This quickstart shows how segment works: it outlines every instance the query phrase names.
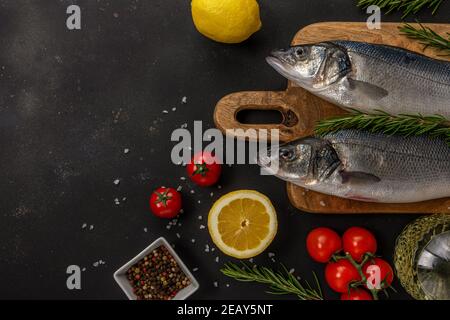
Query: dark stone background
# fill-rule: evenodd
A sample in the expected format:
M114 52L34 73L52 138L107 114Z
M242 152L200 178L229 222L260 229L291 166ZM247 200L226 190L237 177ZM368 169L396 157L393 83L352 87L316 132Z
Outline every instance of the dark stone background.
M211 242L206 230L200 230L198 216L206 216L213 201L226 192L244 188L257 189L272 198L279 215L279 232L271 247L255 260L258 264L273 265L266 252L276 252L276 260L296 270L297 274L310 280L314 269L322 280L324 266L313 263L305 252L304 240L308 230L318 226L331 226L342 233L348 226L359 225L371 228L379 240L380 253L391 261L396 237L415 216L409 215L335 216L304 214L289 206L283 182L271 177L260 177L255 166L225 167L221 183L223 189L200 189L180 180L185 170L170 163L170 133L185 122L192 128L193 120L202 120L205 127L213 127L212 115L215 104L225 94L242 90L283 90L287 82L266 64L264 58L271 49L288 45L296 31L309 24L322 21L365 21L365 14L350 0L260 1L263 26L261 31L241 45L221 45L202 37L194 28L190 14L190 1L169 0L127 1L32 1L0 0L0 271L0 298L125 299L112 277L113 272L159 236L163 236L176 245L176 250L191 268L198 267L196 274L202 288L192 297L196 299L262 299L273 298L259 285L237 283L220 275L219 268L228 258L218 252L204 253L204 245ZM155 218L148 211L148 195L157 185L183 185L185 212L181 219L182 226L166 229L167 222ZM65 28L66 8L72 2L82 7L82 31L70 31ZM66 287L66 267L72 263L84 267L81 291L69 291ZM428 12L420 16L421 21L447 22L450 3L446 1L434 18ZM409 298L397 281L392 296L397 299ZM383 21L399 21L400 15L383 16ZM327 298L338 298L323 284ZM113 200L127 196L126 202L116 205ZM162 110L174 108L178 111L163 115ZM98 260L106 261L106 265L92 266ZM189 98L186 106L180 103L183 96ZM116 178L122 179L118 187L112 183ZM131 153L124 155L123 149L128 147ZM219 288L214 288L213 281L219 281Z

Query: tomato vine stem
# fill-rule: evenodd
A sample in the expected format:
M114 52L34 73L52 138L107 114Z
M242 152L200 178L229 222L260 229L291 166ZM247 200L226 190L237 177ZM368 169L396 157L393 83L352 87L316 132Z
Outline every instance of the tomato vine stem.
M336 261L343 259L346 259L355 267L359 274L361 278L361 280L350 283L350 288L355 288L360 286L367 285L367 278L364 273L363 274L362 268L369 260L373 258L373 255L368 253L365 254L363 259L361 263L357 263L349 253L347 253L343 256L337 255L336 254L332 256L332 259ZM378 290L374 288L375 289L370 289L368 288L371 293L374 300L379 300L378 295Z

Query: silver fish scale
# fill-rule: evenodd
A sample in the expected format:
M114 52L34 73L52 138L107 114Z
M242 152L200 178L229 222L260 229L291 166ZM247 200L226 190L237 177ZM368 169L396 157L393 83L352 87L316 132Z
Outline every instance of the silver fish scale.
M352 193L385 202L411 202L450 196L450 147L443 141L439 139L432 139L425 137L410 137L390 136L352 130L344 130L336 133L328 134L323 138L331 143L343 164L343 170L350 172L362 172L376 176L382 180L378 183L355 186L353 191L351 185L348 189L336 187L331 193L340 196L347 196L341 193ZM330 184L338 184L335 180Z
M346 49L352 65L352 72L337 83L322 91L315 93L325 99L344 107L354 108L366 112L372 112L376 110L382 110L394 114L420 114L425 115L438 114L450 119L450 63L433 59L397 48L384 46L345 41L336 41L335 44ZM359 86L355 89L348 83L348 79L357 80ZM384 92L387 94L377 97L376 95Z
M344 41L333 41L334 44L344 47L347 51L359 53L386 63L404 68L404 72L422 76L425 78L448 85L450 85L450 62L433 59L423 55L414 53L397 47L382 45L372 45L364 42Z

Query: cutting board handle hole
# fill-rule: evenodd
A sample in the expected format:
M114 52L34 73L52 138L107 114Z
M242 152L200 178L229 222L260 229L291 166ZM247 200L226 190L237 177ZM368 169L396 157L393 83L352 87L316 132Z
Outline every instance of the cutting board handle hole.
M271 110L249 109L245 109L238 111L236 115L236 119L239 123L244 124L276 124L278 125L283 123L285 118L281 112L277 110Z

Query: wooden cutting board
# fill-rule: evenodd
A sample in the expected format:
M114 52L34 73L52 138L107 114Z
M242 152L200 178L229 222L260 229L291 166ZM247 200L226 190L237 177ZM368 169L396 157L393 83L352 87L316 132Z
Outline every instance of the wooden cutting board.
M287 90L278 92L269 91L259 92L240 92L231 94L221 99L216 106L214 117L216 126L225 133L227 129L255 129L257 134L258 129L280 129L280 140L284 142L311 135L316 122L321 119L347 113L341 109L311 94L289 81ZM307 190L298 186L288 183L287 190L289 198L293 205L302 211L316 213L450 213L450 198L407 204L392 204L370 203L344 199ZM380 30L368 30L365 23L341 22L326 22L310 25L300 30L295 36L291 44L295 45L341 39L392 45L423 53L431 57L450 60L450 58L440 57L438 52L430 47L423 52L423 46L417 42L400 35L398 29L400 23L383 23ZM253 125L239 123L236 117L238 112L245 109L270 110L276 110L281 113L283 119L281 124L263 124ZM445 35L450 32L450 24L424 24L440 34ZM234 135L239 138L254 139L258 136L250 135L244 136Z

